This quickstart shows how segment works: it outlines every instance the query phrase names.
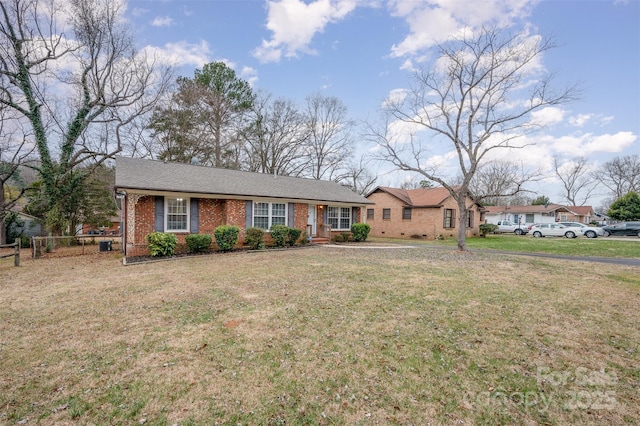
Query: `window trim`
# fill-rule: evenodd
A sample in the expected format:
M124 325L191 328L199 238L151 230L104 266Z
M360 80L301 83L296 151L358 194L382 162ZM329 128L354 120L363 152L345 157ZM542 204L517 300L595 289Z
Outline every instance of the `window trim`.
M283 225L287 225L288 221L288 204L290 203L285 202L275 201L253 200L252 202L251 221L252 227L257 227L255 223L256 215L256 208L257 204L268 204L268 216L267 216L268 226L266 229L258 227L264 230L266 232L270 232L270 229L273 224L273 217L283 217L281 216L273 216L273 205L276 204L284 205L284 221ZM259 217L264 217L263 215Z
M412 218L412 208L410 207L403 207L402 214L402 219L405 220L409 220L409 222ZM409 212L408 213L408 214L405 213Z
M455 229L456 214L456 210L454 209L449 209L445 208L444 211L443 224L443 228L446 229ZM447 216L447 212L451 212L451 216ZM447 227L448 221L450 226L448 226Z
M164 196L164 231L171 233L189 233L190 231L191 213L190 209L191 205L191 199L187 197L181 197L177 196L173 197ZM169 215L169 200L183 200L186 204L186 229L168 229Z
M391 209L389 208L383 208L382 219L385 220L391 220Z
M467 228L473 228L474 226L474 211L470 209L470 210L467 211Z
M372 208L368 208L367 211L367 220L374 220L375 210Z
M330 224L330 219L338 219L338 228L331 227L331 230L344 231L348 231L351 229L352 221L352 208L347 206L327 205L327 224L331 225ZM340 227L342 220L348 218L348 227L344 228ZM338 216L336 217L330 216L330 211L331 213L332 208L338 209ZM348 216L343 216L342 214L343 210L341 209L347 209Z

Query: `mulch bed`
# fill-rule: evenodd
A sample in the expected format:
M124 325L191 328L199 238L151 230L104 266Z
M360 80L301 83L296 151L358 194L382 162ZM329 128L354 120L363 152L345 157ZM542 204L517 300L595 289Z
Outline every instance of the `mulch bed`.
M177 253L172 256L156 257L148 255L138 256L130 256L123 259L123 265L130 265L157 262L175 260L181 259L215 255L219 255L239 253L257 253L273 251L295 250L304 248L317 247L317 245L311 244L303 245L281 247L267 247L263 249L253 250L246 247L240 248L229 252L215 251L209 251L197 253Z

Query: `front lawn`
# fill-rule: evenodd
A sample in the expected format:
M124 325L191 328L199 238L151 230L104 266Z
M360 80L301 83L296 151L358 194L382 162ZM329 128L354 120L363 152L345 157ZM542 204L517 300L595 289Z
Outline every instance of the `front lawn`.
M640 258L640 240L636 237L613 237L590 239L583 237L572 239L559 237L534 238L529 235L524 236L491 234L485 237L472 237L467 239L467 246L471 249L487 249L516 252L531 252L587 256L629 258ZM442 241L375 238L370 238L369 241L384 242L391 242L403 244L439 245L452 246L457 245L457 240L451 237Z
M380 249L334 246L275 252L221 254L124 267L112 253L76 258L26 260L18 269L5 259L0 262L0 424L207 424L399 424L638 424L640 420L639 388L640 378L640 272L637 267L593 268L587 263L480 253L463 253L426 247Z

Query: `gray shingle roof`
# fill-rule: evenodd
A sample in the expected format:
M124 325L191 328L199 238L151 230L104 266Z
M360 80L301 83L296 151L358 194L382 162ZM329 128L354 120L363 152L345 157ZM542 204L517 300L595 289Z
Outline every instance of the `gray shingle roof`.
M143 190L163 192L176 192L245 198L258 197L344 203L363 205L374 203L335 182L264 174L192 165L125 157L116 157L116 178L115 185L118 190Z

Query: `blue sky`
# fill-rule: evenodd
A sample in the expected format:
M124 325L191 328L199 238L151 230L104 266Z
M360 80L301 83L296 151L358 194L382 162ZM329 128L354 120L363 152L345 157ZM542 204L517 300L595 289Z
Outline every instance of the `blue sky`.
M131 21L139 48L153 51L167 62L177 66L180 74L190 76L206 62L224 61L256 89L265 89L275 96L294 99L301 104L306 96L317 92L338 97L347 105L351 117L356 120L374 120L381 103L391 92L408 86L412 67L421 64L433 54L433 43L464 27L493 23L517 31L527 27L531 33L554 38L558 46L544 55L542 65L555 73L559 85L580 82L583 92L579 101L545 112L546 128L536 136L536 144L523 155L532 163L548 165L553 154L568 160L581 154L591 159L594 167L616 156L640 153L640 0L553 0L539 1L517 0L326 0L306 1L294 0L266 1L252 0L128 1L126 16ZM556 199L560 198L552 178L532 189ZM404 177L394 173L383 176L381 184L397 186Z

